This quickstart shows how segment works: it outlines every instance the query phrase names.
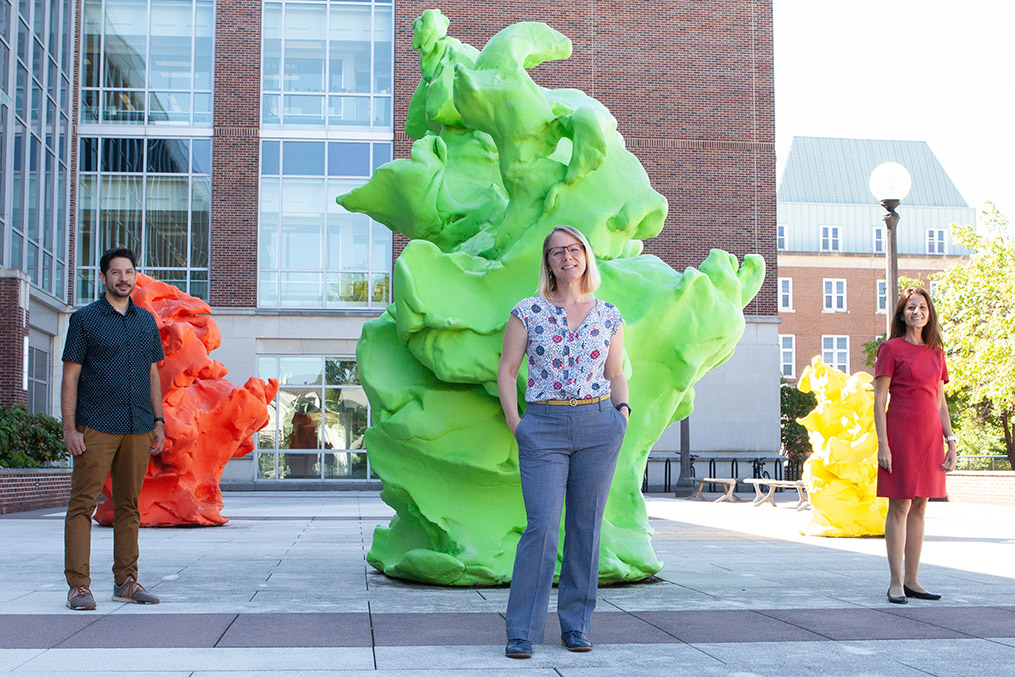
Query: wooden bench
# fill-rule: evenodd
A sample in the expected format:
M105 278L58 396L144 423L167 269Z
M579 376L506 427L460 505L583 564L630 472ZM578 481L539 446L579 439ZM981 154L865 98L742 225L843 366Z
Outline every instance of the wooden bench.
M756 507L764 503L770 503L775 508L774 493L777 487L797 489L798 497L797 510L805 510L811 507L807 498L805 485L802 480L776 480L765 478L749 478L742 481L753 485L756 493L757 494L752 504ZM767 493L763 493L761 488L763 484L768 487Z
M716 503L725 501L734 502L739 502L743 500L734 493L738 480L734 478L713 478L712 477L699 479L693 477L691 481L699 483L696 491L684 500L690 500L697 497L700 500L705 500L702 494L705 484L719 484L724 485L724 495L715 500Z

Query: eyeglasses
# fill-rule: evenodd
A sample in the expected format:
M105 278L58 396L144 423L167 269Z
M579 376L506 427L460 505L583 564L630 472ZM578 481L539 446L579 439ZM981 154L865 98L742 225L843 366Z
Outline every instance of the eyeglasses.
M555 260L563 260L565 256L565 252L576 258L584 254L584 246L580 243L576 243L565 247L564 246L551 248L546 251L549 257Z

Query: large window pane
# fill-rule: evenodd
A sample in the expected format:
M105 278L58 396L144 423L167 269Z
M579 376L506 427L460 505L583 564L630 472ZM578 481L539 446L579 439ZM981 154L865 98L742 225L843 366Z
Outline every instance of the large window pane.
M368 403L364 390L357 388L352 389L325 389L325 421L323 433L325 449L364 449L364 435L368 425Z
M189 162L189 139L148 139L147 144L147 169L149 173L180 174L188 174Z
M323 142L284 141L283 146L283 174L290 176L301 175L323 176L325 167L325 147Z
M324 479L367 479L367 453L332 452L324 452Z
M191 254L190 267L205 268L209 266L210 260L210 214L211 182L210 177L194 176L192 180L191 225Z
M105 41L103 64L104 86L114 88L136 89L145 87L147 15L147 0L106 0L104 21Z
M281 91L282 43L282 5L278 3L265 3L262 24L262 91Z
M192 64L190 39L193 32L193 3L189 0L161 0L151 5L149 50L150 48L148 87L155 89L190 89Z
M320 389L305 389L284 387L279 389L280 430L279 449L320 449L320 437L322 418L322 406Z
M392 40L393 36L392 11L391 7L377 7L375 11L374 26L374 93L392 94L393 65L392 60Z
M141 239L143 200L143 178L138 176L123 176L119 177L103 177L100 186L100 199L99 222L100 234L99 251L105 251L113 247L126 247L135 252L142 252Z
M284 87L285 91L306 92L325 92L324 80L326 57L326 29L327 23L326 6L305 4L289 4L285 16L285 32Z
M345 5L332 5L331 12L329 34L329 91L337 93L349 92L369 93L371 82L371 60L370 47L371 9L369 5L360 7Z
M280 383L285 386L314 385L322 385L323 373L322 367L324 363L321 357L307 357L303 356L295 357L281 356L279 360L279 375Z
M321 471L320 454L304 454L286 453L279 455L279 473L280 479L321 479Z
M147 219L145 268L187 268L189 200L190 196L189 180L185 177L153 177L148 179L146 202Z
M296 270L321 270L322 250L322 227L324 222L323 195L324 181L313 179L284 179L282 186L281 244L281 265L283 269Z
M193 85L195 90L212 90L212 73L214 65L214 35L215 25L213 0L196 0L195 6L196 24L194 39L194 76Z

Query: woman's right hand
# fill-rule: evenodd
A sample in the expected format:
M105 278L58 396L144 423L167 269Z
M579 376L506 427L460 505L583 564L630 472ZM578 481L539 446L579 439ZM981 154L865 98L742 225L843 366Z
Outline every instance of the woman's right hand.
M878 449L878 465L886 470L890 474L892 470L891 453L890 449L887 444L879 444Z
M512 433L515 434L518 426L520 423L520 418L514 418L514 420L507 420L507 424Z

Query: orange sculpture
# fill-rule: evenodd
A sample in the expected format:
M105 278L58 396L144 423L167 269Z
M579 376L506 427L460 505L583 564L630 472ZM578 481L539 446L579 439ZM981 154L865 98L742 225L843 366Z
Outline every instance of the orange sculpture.
M278 389L278 381L250 378L242 388L234 386L224 378L228 372L225 366L209 357L209 352L221 345L221 335L206 303L168 284L138 273L136 288L132 296L134 302L152 312L159 328L166 359L158 365L161 382L166 438L162 453L151 457L139 501L142 526L221 525L229 520L220 513L223 503L219 484L224 467L230 458L246 455L254 449L252 434L265 426L269 420L268 407ZM113 519L111 480L107 477L94 518L100 525L111 526Z

